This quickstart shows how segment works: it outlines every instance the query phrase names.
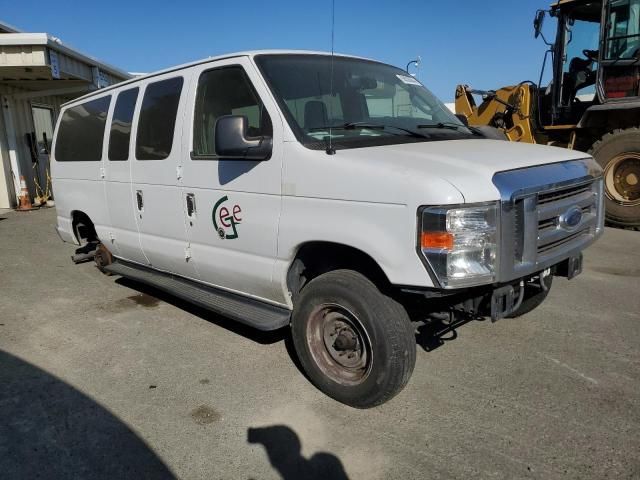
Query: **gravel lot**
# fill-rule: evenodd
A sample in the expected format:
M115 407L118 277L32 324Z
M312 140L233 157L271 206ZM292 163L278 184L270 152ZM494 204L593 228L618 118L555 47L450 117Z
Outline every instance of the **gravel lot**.
M337 403L317 391L300 372L292 359L286 331L263 335L129 281L101 275L92 264L73 265L69 258L76 247L62 243L53 231L55 211L47 210L28 213L0 212L0 473L1 478L98 478L267 479L346 478L355 479L520 478L640 478L640 233L608 229L604 239L587 251L585 273L570 282L558 279L545 305L521 319L470 323L459 328L456 337L428 352L419 347L416 369L409 385L400 395L380 408L360 412Z

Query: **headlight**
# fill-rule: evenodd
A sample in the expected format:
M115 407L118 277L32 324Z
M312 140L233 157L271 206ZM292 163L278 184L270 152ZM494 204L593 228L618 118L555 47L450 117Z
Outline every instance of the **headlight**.
M491 283L495 280L495 273L497 262L497 250L498 238L497 234L498 212L496 203L476 205L465 205L449 207L433 207L422 209L421 214L420 250L443 288L452 288Z

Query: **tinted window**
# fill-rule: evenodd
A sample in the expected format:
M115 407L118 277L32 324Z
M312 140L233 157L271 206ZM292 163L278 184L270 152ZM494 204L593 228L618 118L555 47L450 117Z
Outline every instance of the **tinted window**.
M248 119L248 136L255 137L266 135L272 136L272 126L268 114L243 69L239 67L228 67L204 72L199 78L194 121L194 155L215 155L214 140L215 123L218 118L225 115L245 115Z
M109 141L108 156L109 160L128 160L129 156L129 150L132 121L136 102L138 94L138 88L134 88L120 93L117 98L112 120L111 125Z
M171 152L173 141L176 118L183 81L182 76L150 84L146 88L141 108L137 131L136 146L136 157L140 160L159 160L167 158Z
M57 137L55 155L57 161L101 161L106 119L111 97L106 96L65 110L61 120Z

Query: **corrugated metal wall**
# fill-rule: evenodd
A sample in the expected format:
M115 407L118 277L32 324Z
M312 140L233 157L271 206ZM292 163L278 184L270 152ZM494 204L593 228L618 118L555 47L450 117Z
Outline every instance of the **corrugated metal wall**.
M9 208L15 201L15 196L12 192L14 191L11 181L10 164L9 160L8 147L6 133L6 128L4 122L4 115L0 113L0 164L3 168L0 168L0 208Z
M60 110L60 105L74 97L72 96L49 96L30 99L13 99L12 95L28 91L20 88L0 84L0 96L7 96L10 100L16 137L17 155L21 172L26 178L28 187L33 199L35 193L34 172L30 151L27 141L26 135L34 130L33 118L31 108L33 104L52 107L55 121ZM0 175L5 177L4 183L0 185L0 208L8 208L12 205L7 204L7 198L3 191L3 185L7 184L8 198L9 202L15 202L13 180L11 176L8 146L8 140L6 136L6 127L4 123L4 116L0 114L0 155L4 167Z

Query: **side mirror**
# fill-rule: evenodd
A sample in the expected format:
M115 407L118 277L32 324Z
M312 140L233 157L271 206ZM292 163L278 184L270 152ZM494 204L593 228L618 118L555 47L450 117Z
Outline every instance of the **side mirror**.
M218 156L227 159L264 161L270 158L272 151L272 138L268 136L253 138L247 137L248 121L247 116L231 115L227 115L217 119L215 126L215 151Z
M533 23L534 25L535 37L536 39L541 35L545 17L546 13L544 10L538 10L536 14L536 16Z
M455 115L466 127L470 127L469 126L468 118L463 114L455 114Z

